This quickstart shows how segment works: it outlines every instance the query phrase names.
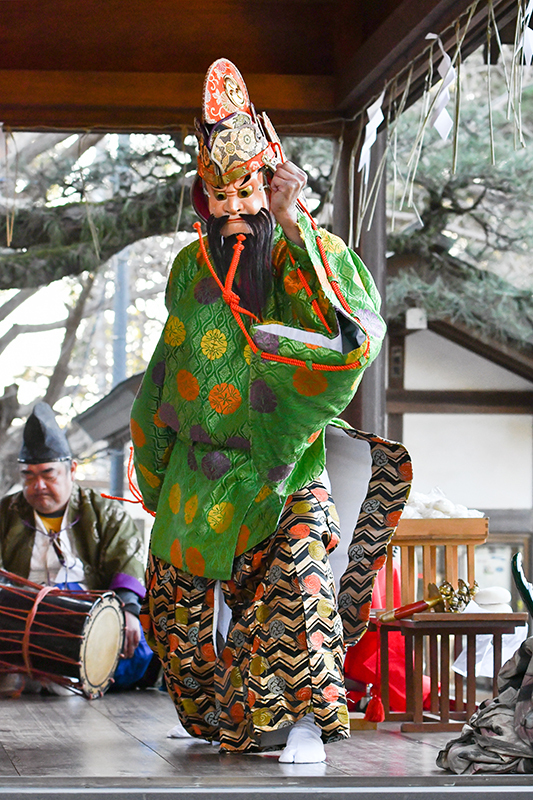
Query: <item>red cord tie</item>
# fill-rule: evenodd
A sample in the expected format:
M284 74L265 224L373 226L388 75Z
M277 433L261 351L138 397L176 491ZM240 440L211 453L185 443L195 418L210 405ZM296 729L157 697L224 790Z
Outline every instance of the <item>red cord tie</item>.
M226 279L226 285L222 283L210 262L204 242L200 222L192 224L199 236L199 245L202 256L213 278L221 290L223 298L226 302L253 353L259 353L262 359L302 367L308 367L308 362L298 359L289 358L260 350L247 329L240 315L245 314L259 322L259 318L247 310L240 307L233 299L234 294L231 289L241 252L244 248L242 244L246 237L242 234L237 235L238 242L234 246L234 255ZM331 371L342 371L355 369L361 366L361 362L354 362L349 364L339 365L327 365L312 363L312 370ZM311 304L327 329L331 332L316 300ZM308 295L311 290L299 268L298 273ZM369 347L369 340L367 335L367 352ZM331 272L326 258L327 269ZM294 264L293 257L289 254Z
M156 513L149 509L145 506L141 492L134 482L133 477L134 473L133 454L133 447L130 447L130 454L128 463L127 474L129 488L135 499L113 496L101 492L101 497L107 499L111 499L134 504L140 504L144 511L155 517Z

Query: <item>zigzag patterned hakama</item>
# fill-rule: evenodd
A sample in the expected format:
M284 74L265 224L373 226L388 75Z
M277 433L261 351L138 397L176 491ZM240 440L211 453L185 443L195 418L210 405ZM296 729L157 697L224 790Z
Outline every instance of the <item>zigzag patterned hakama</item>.
M275 534L235 560L232 580L220 583L227 604L232 610L232 620L224 648L217 654L213 644L215 581L189 574L151 555L147 575L148 597L142 618L149 643L161 657L168 689L184 727L194 736L219 741L224 750L252 751L260 749L262 734L290 725L312 710L325 742L349 737L349 722L343 683L343 644L342 623L336 608L334 581L327 554L339 542L338 516L328 493L321 483L315 481L289 498Z

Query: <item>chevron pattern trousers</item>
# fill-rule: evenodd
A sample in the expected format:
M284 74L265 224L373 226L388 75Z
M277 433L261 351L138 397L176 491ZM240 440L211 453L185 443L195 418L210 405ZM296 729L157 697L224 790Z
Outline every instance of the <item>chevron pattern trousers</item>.
M327 554L339 541L338 515L327 491L317 480L289 497L277 529L267 540L235 559L232 579L220 584L233 616L225 643L219 652L214 645L215 581L191 575L151 555L147 572L148 593L141 617L149 643L161 658L168 690L184 727L194 736L220 742L222 749L232 751L258 751L263 734L289 726L312 710L325 743L350 736L343 678L343 633L335 596L334 581Z

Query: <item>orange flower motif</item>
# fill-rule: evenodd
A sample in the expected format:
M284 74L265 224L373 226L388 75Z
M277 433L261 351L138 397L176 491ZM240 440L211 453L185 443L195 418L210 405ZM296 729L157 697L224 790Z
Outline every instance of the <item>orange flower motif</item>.
M233 664L233 658L232 651L227 647L223 650L222 654L222 660L225 668L230 669Z
M214 647L211 643L207 643L201 646L202 656L206 662L211 662L216 660L216 655Z
M178 346L182 344L186 337L186 331L183 322L178 317L170 315L165 326L164 339L165 343L172 346Z
M238 390L234 385L226 383L222 383L214 386L209 393L209 402L211 406L217 413L226 414L234 413L238 409L241 404L241 396Z
M364 622L369 620L371 604L372 603L368 602L361 605L358 615L358 619Z
M315 595L319 593L321 588L321 582L319 576L315 574L313 574L306 577L303 582L307 591L311 594Z
M145 435L142 429L138 423L132 418L130 422L131 435L133 443L137 447L141 447L145 445L146 439Z
M325 700L332 703L337 701L339 697L339 691L337 687L333 685L328 685L330 686L325 687L322 693Z
M254 705L256 701L256 697L255 693L251 690L248 690L247 698L248 704L250 708Z
M178 539L175 539L171 546L170 552L170 556L171 562L177 568L181 569L183 565L181 545Z
M400 511L396 511L388 514L385 519L387 526L391 527L395 527L398 525L402 512Z
M176 376L177 389L180 394L185 400L192 401L196 399L199 393L199 384L197 378L192 373L187 370L180 370Z
M195 494L185 503L184 508L184 517L186 524L191 524L196 514L198 506L198 496Z
M338 545L340 541L340 537L334 532L332 532L331 535L330 540L326 548L326 549L328 553L335 549Z
M285 263L287 257L287 253L288 247L286 242L282 239L277 244L274 248L272 255L272 261L273 265L279 274Z
M287 274L284 279L284 284L285 290L287 294L292 295L296 293L304 288L296 269L294 269Z
M162 428L167 427L167 423L163 422L159 416L159 409L158 409L153 416L153 420L155 425L160 428Z
M299 523L294 525L289 529L289 533L292 538L298 539L302 539L307 537L310 533L310 528L308 524L303 523Z
M324 372L309 369L306 367L300 367L295 370L293 377L293 384L296 390L303 396L310 397L323 393L327 389L328 385L327 377Z
M314 496L319 502L327 502L329 494L325 488L317 487L311 488L311 492Z
M151 623L149 614L140 614L139 616L139 620L144 632L148 634L150 632L151 628Z
M180 509L181 501L181 486L177 483L171 487L169 494L169 506L173 514L178 514Z
M412 480L413 475L412 464L409 462L398 465L398 471L403 480L408 481Z
M224 333L220 330L215 328L210 330L205 333L201 340L200 346L203 353L209 360L215 360L221 358L226 353L227 347L227 339Z
M193 575L197 575L202 576L205 571L205 561L202 555L198 549L190 546L185 553L185 561L189 571Z
M141 464L139 464L138 468L148 484L153 488L155 488L159 486L161 482L160 479L149 470Z
M301 701L306 701L310 700L312 695L312 691L310 687L303 687L296 692L296 698Z
M252 567L255 571L256 570L258 569L261 563L263 556L263 551L259 551L254 554L254 555L252 559Z
M319 650L322 646L324 641L324 637L322 633L318 631L313 632L310 637L310 642L314 650Z
M250 535L250 530L246 525L242 525L240 529L236 546L236 556L240 555L246 551L247 545Z
M371 567L372 570L378 570L382 568L386 562L388 556L384 555L383 555L374 560Z
M239 723L243 721L245 713L244 711L244 707L241 702L236 702L230 709L230 715L232 719L235 723Z

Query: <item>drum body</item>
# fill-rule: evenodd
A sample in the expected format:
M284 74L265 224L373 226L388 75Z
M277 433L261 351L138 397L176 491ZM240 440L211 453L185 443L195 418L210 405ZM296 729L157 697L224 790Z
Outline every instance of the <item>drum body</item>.
M80 690L89 698L101 696L110 685L121 653L124 635L124 616L120 602L113 592L87 592L73 593L49 587L43 587L0 569L0 672L23 672L39 680L51 680Z

